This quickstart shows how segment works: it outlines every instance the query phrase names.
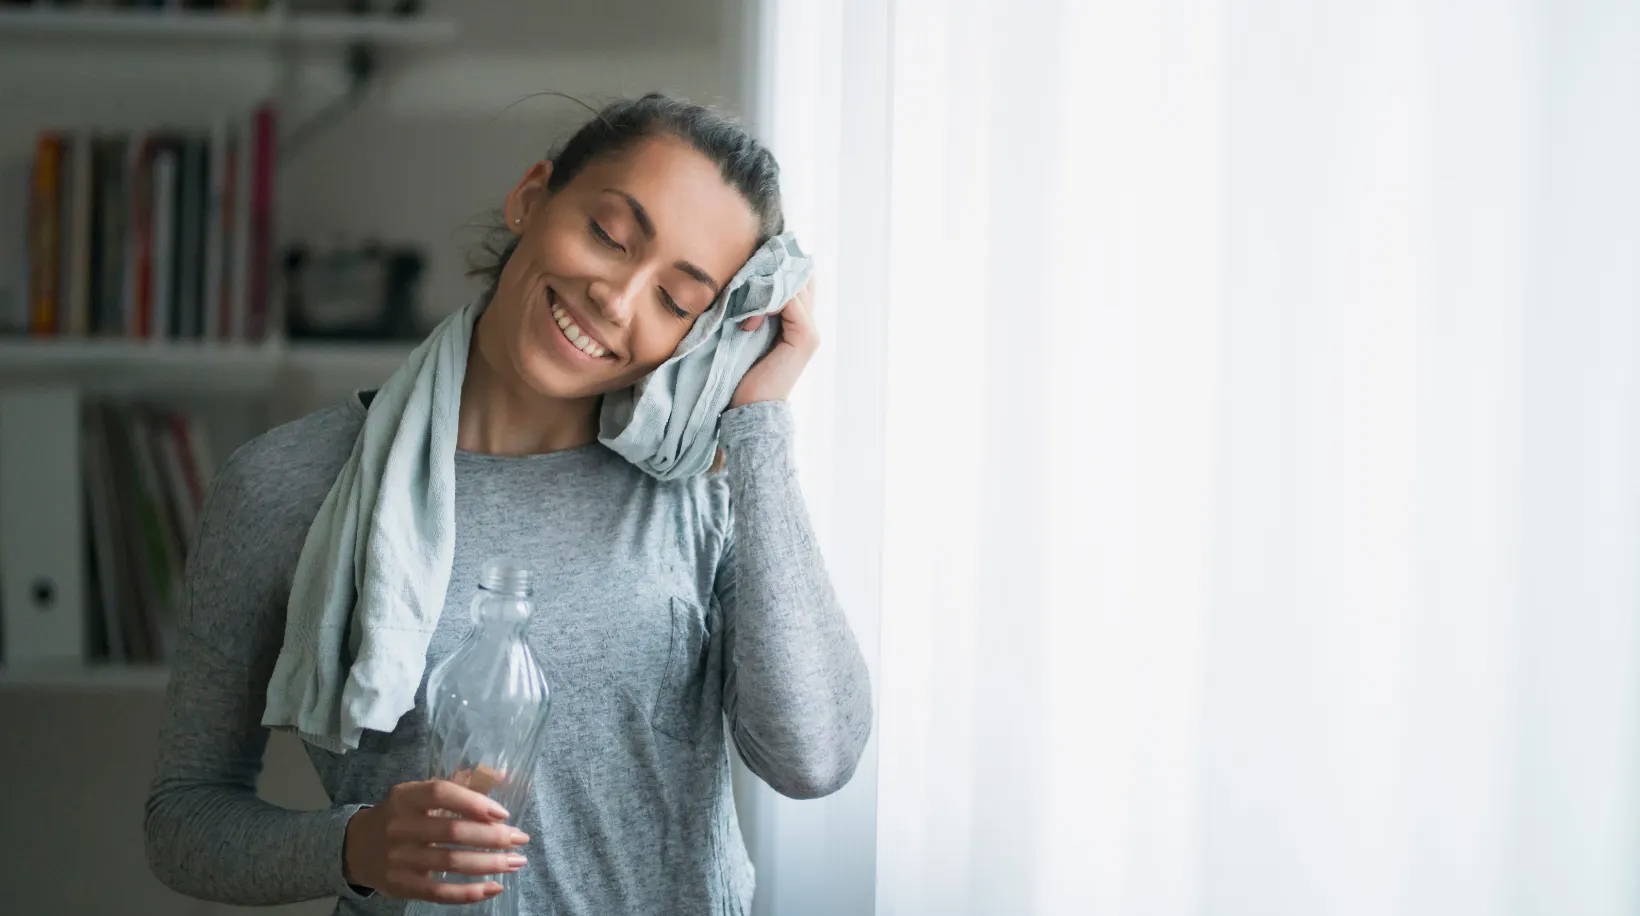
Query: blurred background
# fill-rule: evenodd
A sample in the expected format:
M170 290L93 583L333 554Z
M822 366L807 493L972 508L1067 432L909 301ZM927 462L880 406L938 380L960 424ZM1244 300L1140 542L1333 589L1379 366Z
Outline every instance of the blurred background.
M139 829L162 696L170 593L211 467L259 431L386 378L418 335L477 291L461 271L503 193L586 113L548 90L599 102L656 88L739 113L781 159L788 222L817 256L822 347L794 394L803 485L833 578L872 667L878 722L854 781L827 799L792 802L737 769L736 800L758 877L758 914L1629 914L1640 912L1640 111L1640 6L1617 0L1023 0L726 0L490 3L275 4L273 10L143 9L92 3L0 7L0 71L10 75L0 127L0 536L0 721L13 749L1 757L0 879L27 913L227 912L170 894L146 872ZM275 736L261 790L281 805L324 806L300 749Z

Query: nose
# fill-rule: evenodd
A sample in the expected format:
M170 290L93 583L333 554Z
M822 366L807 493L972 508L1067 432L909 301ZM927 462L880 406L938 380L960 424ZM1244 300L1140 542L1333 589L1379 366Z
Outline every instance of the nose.
M644 282L641 271L634 270L622 275L594 279L588 286L588 296L603 318L615 326L624 328L629 324Z

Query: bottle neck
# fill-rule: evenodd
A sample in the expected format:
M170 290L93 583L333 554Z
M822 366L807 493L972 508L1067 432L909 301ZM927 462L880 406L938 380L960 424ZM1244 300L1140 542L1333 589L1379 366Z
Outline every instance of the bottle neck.
M481 585L471 605L471 617L482 630L510 634L522 631L533 612L533 605L528 588L495 590Z
M490 635L501 636L521 636L526 628L529 618L515 619L479 616L475 622L475 627Z

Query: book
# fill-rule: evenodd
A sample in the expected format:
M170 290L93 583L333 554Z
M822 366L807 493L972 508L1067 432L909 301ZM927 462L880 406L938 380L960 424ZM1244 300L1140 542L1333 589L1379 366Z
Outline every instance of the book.
M165 500L163 484L154 456L146 413L133 409L125 414L136 463L138 492L137 509L141 543L151 572L152 600L148 606L153 628L158 638L158 660L171 657L174 639L175 605L180 595L181 575L183 564L174 522Z
M104 410L106 440L109 444L114 482L115 508L122 537L120 550L130 571L131 589L127 596L128 638L134 647L133 654L136 661L151 662L160 661L158 619L155 609L161 590L158 570L153 562L142 505L144 501L128 418L116 409Z
M152 175L150 207L151 225L149 250L151 286L151 304L147 318L148 337L159 338L171 337L176 279L174 272L174 260L177 184L177 149L173 138L163 137L155 139L151 163Z
M29 331L34 334L56 334L60 307L61 254L60 205L62 177L63 142L59 133L48 131L37 136L31 180L29 239L30 252L29 263Z
M206 182L206 139L195 134L182 139L177 204L178 220L175 271L178 277L176 300L176 319L172 335L184 339L200 338L201 302L203 289Z
M177 544L180 555L185 556L199 523L199 509L188 481L180 450L186 444L174 436L172 430L172 417L168 415L155 416L150 432L159 469L163 478L166 501L176 525Z
M92 136L81 130L65 137L65 225L62 263L64 274L61 286L65 294L65 315L59 333L85 337L90 327L90 267L93 211L92 207L94 164L92 153Z
M163 412L146 408L137 412L136 419L143 438L142 444L146 452L146 459L154 476L150 482L160 519L161 527L167 539L167 561L180 561L187 548L188 521L183 503L187 501L185 489L174 488L167 464L163 419ZM180 562L176 562L167 569L173 576L173 587L180 582Z
M243 258L240 242L242 235L239 231L240 214L243 209L241 190L241 158L240 131L236 119L227 119L224 125L224 156L223 197L220 224L222 258L216 332L215 339L224 340L234 337L236 302L241 288L240 269Z
M94 261L97 277L93 285L92 330L100 336L119 336L125 333L124 303L125 271L127 264L127 226L129 219L127 159L128 138L122 134L103 136L95 146L98 171L96 202Z
M214 478L216 470L207 432L202 421L193 416L186 416L183 422L182 433L188 445L184 453L187 460L187 467L191 469L195 498L202 510L209 484Z
M19 154L0 157L0 334L20 334L28 331L30 306L29 293L30 260L31 160L29 155Z
M276 142L274 109L270 103L262 103L251 114L252 152L251 187L248 227L249 235L248 295L246 325L246 338L260 342L267 335L272 262L274 187Z
M247 337L253 250L251 236L254 177L254 160L252 118L248 116L234 120L234 209L232 214L230 239L233 253L230 264L231 276L227 339L243 342Z
M228 122L224 117L213 121L208 142L208 191L205 216L205 258L201 312L201 337L211 340L220 339L222 324L221 319L225 280L225 234L226 214L229 203L229 183L227 177L228 155Z
M82 417L82 457L88 512L92 537L92 568L95 574L107 656L110 661L123 662L131 660L132 654L127 635L131 628L124 618L130 607L130 596L134 594L120 549L121 538L115 506L113 471L104 432L105 426L99 406L88 405Z
M127 183L126 192L127 207L124 279L122 290L121 314L124 319L124 337L133 338L143 337L146 318L145 301L149 295L148 248L151 242L151 218L149 200L151 195L150 140L145 132L139 131L133 134L127 147L126 168Z

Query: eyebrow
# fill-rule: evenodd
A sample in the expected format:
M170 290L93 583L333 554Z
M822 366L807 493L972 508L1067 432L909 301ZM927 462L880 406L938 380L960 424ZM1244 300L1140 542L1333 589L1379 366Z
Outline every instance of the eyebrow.
M647 238L654 239L656 232L654 223L641 203L627 192L613 188L604 188L604 192L615 194L627 202L641 230ZM681 260L672 265L712 289L714 297L722 292L719 284L705 271L691 262Z

